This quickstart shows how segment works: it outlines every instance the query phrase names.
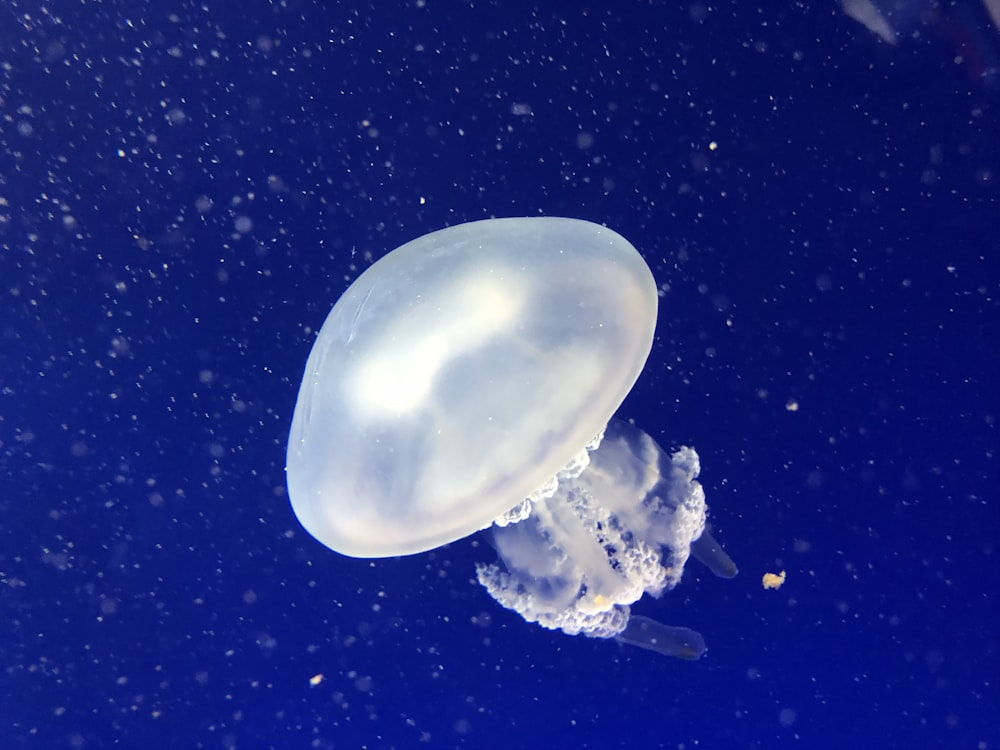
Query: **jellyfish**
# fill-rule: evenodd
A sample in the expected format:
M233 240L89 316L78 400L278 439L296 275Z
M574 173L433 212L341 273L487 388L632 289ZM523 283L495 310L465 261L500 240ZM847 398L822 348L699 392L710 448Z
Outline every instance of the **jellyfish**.
M547 628L604 638L687 659L698 658L706 647L699 633L631 614L631 606L646 593L657 596L677 585L690 555L724 578L736 574L736 566L708 530L698 454L686 446L668 456L647 433L623 420L611 419L639 377L652 346L659 295L649 267L629 241L610 229L579 219L536 217L476 221L433 232L390 252L361 274L333 306L310 351L294 411L287 450L286 478L292 508L300 524L322 544L346 556L369 558L418 554L487 529L499 559L477 565L477 580L498 603Z

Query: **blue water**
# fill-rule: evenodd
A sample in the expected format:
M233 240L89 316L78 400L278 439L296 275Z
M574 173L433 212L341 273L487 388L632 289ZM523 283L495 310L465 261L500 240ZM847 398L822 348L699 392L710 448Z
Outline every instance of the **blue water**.
M305 1L199 4L8 2L0 12L0 747L11 748L447 748L1000 748L1000 561L997 553L1000 277L998 226L1000 35L978 2L912 3L892 46L824 2L800 8L659 3L391 2L359 6ZM314 336L335 299L372 260L427 231L483 217L566 215L608 224L641 250L663 291L656 341L645 371L622 409L666 447L697 447L715 532L742 571L727 582L692 564L677 590L635 606L636 613L702 632L709 652L691 664L616 643L548 632L499 607L474 581L474 563L496 556L487 541L474 537L416 557L371 561L341 558L299 528L284 493L284 449L299 381ZM761 575L788 571L781 590L763 590Z

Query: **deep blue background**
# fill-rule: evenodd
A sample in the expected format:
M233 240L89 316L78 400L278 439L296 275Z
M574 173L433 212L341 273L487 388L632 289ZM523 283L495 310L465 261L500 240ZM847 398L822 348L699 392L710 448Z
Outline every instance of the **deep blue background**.
M911 4L899 45L888 45L824 1L783 9L778 4L427 2L53 2L9 1L0 12L0 747L11 748L173 747L244 748L471 747L1000 748L1000 588L998 473L1000 275L998 34L977 2ZM414 558L359 562L325 550L298 527L284 493L284 447L302 369L315 333L335 299L372 259L434 228L490 216L567 215L608 224L641 249L664 291L657 338L645 372L622 410L667 446L697 446L717 533L742 570L725 582L692 565L678 589L635 610L704 633L710 652L696 664L541 629L498 607L474 581L474 563L495 553L474 537ZM786 568L789 580L779 592L762 590L760 575Z

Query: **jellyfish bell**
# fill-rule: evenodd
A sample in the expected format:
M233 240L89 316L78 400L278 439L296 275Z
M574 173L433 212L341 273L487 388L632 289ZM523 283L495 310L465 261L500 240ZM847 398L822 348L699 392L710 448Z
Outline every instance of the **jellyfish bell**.
M636 250L616 232L585 221L557 218L483 220L434 232L406 244L377 261L356 280L334 306L317 337L307 363L293 417L287 455L287 479L292 508L305 529L331 549L354 557L380 557L418 553L454 541L485 527L556 474L599 433L634 384L650 351L657 312L657 289L650 270Z
M591 222L561 218L516 218L471 222L425 235L389 253L360 275L335 305L321 328L307 362L294 412L287 451L287 483L293 511L307 532L332 550L354 557L386 557L427 551L496 524L496 540L502 564L479 566L479 580L500 603L547 627L611 638L627 629L630 602L676 583L691 544L704 530L704 496L682 520L681 505L663 489L682 474L681 492L701 491L689 468L675 468L637 427L622 444L619 427L604 445L597 439L634 384L651 350L659 297L652 273L636 249L619 234ZM624 531L612 545L600 534L617 523ZM650 524L660 526L650 541L644 541ZM608 477L616 472L629 475L626 481ZM649 462L656 460L655 480L649 473ZM639 635L634 641L664 642Z

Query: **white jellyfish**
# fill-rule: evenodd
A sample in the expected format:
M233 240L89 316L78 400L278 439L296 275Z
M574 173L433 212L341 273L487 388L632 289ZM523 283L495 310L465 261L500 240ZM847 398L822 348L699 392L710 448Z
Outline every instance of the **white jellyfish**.
M498 602L545 627L609 638L683 658L697 658L705 649L700 634L630 614L630 605L646 593L657 595L677 584L690 553L719 575L731 578L737 568L705 528L705 504L696 452L684 447L669 458L643 431L612 418L642 370L652 344L659 295L650 270L633 246L612 230L584 221L558 217L483 220L437 231L406 244L377 261L350 286L328 315L309 356L294 412L287 454L287 482L293 510L306 530L330 549L356 558L407 555L429 550L491 526L500 562L478 566L478 579Z

